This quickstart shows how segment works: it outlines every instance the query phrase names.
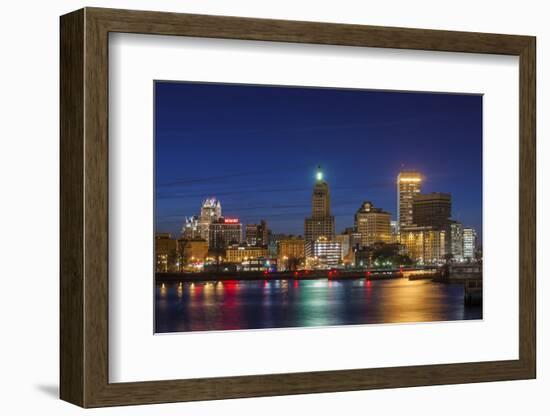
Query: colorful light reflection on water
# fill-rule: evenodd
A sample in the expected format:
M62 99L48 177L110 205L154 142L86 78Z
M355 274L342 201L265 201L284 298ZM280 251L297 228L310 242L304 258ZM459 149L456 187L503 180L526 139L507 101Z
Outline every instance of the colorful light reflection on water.
M461 284L444 284L423 280L396 279L383 281L357 280L278 280L183 282L157 284L156 289L155 317L157 333L172 332L324 326L359 324L404 323L482 319L482 307L464 307L463 288Z

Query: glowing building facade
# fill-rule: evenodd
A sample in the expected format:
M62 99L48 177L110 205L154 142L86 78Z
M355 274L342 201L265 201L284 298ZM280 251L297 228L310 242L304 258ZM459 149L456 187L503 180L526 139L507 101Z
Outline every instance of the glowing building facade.
M340 241L331 241L324 237L320 237L317 241L305 241L305 247L306 257L312 268L317 268L324 269L337 266L340 264L342 250Z
M189 239L179 239L178 242L178 247L180 255L182 262L182 264L186 264L196 262L204 262L207 257L208 253L208 244L206 240L200 239L191 240Z
M397 178L397 225L399 230L404 227L414 224L413 219L413 200L415 196L421 192L422 181L423 179L421 174L416 171L401 171Z
M400 242L406 249L407 255L414 261L420 264L433 264L445 262L446 232L437 228L428 226L409 226L401 229L400 234Z
M370 201L365 201L358 210L355 215L355 229L361 236L361 246L365 247L373 244L377 242L390 243L392 239L391 222L391 214L375 207Z
M182 228L181 233L182 238L191 240L201 238L201 233L199 220L199 216L192 216L190 217L185 217L185 222Z
M263 259L268 258L268 251L266 246L249 246L246 244L242 244L238 245L232 245L227 248L226 252L225 261L232 263L241 263L248 260Z
M202 203L199 219L199 229L200 237L208 242L209 240L209 229L211 224L219 220L222 216L222 210L220 201L215 198L208 198Z
M227 218L221 217L216 221L209 224L209 235L208 244L209 248L218 251L226 248L231 244L238 244L242 243L242 225L238 219L234 218Z
M177 256L178 245L177 240L171 238L170 233L156 233L155 238L155 272L171 272L178 271Z

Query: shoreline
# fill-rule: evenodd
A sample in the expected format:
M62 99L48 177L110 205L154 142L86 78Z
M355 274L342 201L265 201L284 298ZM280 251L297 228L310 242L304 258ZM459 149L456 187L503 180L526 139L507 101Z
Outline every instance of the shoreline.
M213 273L206 276L201 273L183 273L179 272L167 273L155 272L155 283L182 282L200 282L223 281L251 281L258 280L262 281L271 280L319 280L323 279L336 280L357 280L361 279L374 280L384 280L406 278L403 273L389 270L391 271L363 271L365 272L323 271L275 272L268 273L260 272L227 272ZM434 278L436 274L425 278L427 279Z

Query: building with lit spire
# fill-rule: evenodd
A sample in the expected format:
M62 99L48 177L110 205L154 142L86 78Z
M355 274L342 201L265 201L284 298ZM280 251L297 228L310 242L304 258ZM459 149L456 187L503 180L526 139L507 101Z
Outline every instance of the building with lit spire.
M328 184L324 181L323 172L319 166L316 173L316 180L313 191L312 198L312 212L311 216L305 219L305 228L304 235L306 241L315 241L321 238L325 238L330 241L334 240L335 236L335 222L330 210L330 194Z

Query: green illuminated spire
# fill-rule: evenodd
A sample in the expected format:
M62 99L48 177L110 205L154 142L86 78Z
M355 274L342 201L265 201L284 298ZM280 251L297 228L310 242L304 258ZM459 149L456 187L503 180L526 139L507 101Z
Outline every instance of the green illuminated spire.
M317 169L316 178L318 182L319 180L319 182L323 180L323 173L321 169L321 168L320 164Z

